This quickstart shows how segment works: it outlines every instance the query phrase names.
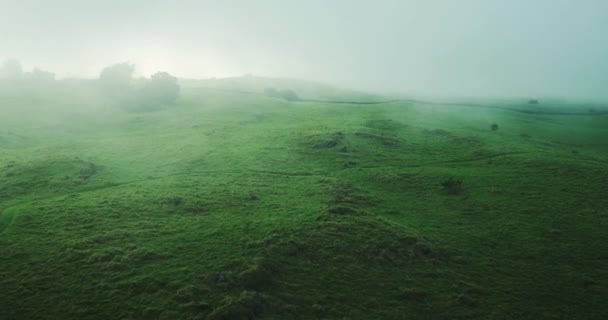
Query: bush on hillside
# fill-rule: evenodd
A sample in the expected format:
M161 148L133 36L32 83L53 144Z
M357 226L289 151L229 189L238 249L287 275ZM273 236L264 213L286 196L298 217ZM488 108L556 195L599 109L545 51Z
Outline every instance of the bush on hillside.
M177 78L166 72L158 72L154 74L148 79L144 78L134 79L133 76L135 69L134 65L125 62L112 65L103 69L99 77L99 86L106 96L113 100L129 111L140 112L152 111L161 109L167 105L174 104L179 96L180 88Z
M279 98L281 98L290 101L296 101L300 100L299 96L297 95L295 91L288 89L278 90L274 88L270 87L272 88L267 88L264 90L264 94L270 97Z
M159 105L174 104L179 96L180 91L180 87L178 83L178 79L166 72L157 72L147 81L142 89L141 94L145 104L150 105Z
M105 94L114 99L127 99L132 93L132 89L133 75L135 70L135 66L126 62L118 63L103 69L100 74L98 79L100 87L104 92Z
M0 79L9 80L20 80L23 76L23 71L21 63L17 60L13 59L5 60L0 70Z
M55 81L55 74L51 72L43 70L35 66L31 72L25 72L21 64L18 60L14 59L7 59L0 67L0 80L11 81L25 81L40 82Z
M285 90L280 90L278 93L279 97L289 101L296 101L300 100L300 99L296 93L292 90L287 89Z
M278 97L278 90L274 88L270 87L265 89L264 92L265 95L271 97Z
M140 79L139 87L125 107L128 111L135 112L148 112L160 110L169 105L174 104L179 96L180 88L177 78L165 72L157 72L156 74L152 75L150 79Z
M29 79L36 81L54 81L55 79L55 74L51 72L35 67L29 75Z

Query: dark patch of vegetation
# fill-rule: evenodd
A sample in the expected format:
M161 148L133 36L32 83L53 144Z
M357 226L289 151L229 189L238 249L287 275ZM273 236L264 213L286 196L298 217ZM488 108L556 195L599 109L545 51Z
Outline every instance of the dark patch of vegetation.
M269 264L267 260L259 258L254 260L254 264L245 270L239 273L238 278L239 283L245 288L251 290L261 290L272 286L273 282L273 276L274 268Z
M455 137L450 139L450 142L454 144L461 145L472 145L470 146L478 145L482 144L482 140L480 138L473 136L467 136L465 137Z
M332 205L328 207L328 213L342 215L354 214L358 213L358 211L350 207L339 205Z
M432 249L427 243L423 242L417 242L413 247L413 251L416 255L420 256L429 257L433 256L434 253Z
M346 168L351 168L357 166L358 163L355 161L349 161L345 162L343 166Z
M264 114L258 113L254 113L252 114L251 115L251 120L240 121L239 124L243 125L256 124L260 123L266 120L267 118L268 117Z
M178 196L171 196L166 198L162 201L165 205L166 204L177 207L184 203L184 199L182 197Z
M261 315L267 305L263 296L258 292L244 290L238 297L234 298L229 296L224 299L219 307L215 308L207 317L208 320L221 320L244 319L242 320L254 319Z
M195 204L187 206L186 205L183 209L182 213L185 215L197 216L202 215L206 215L209 213L207 209L203 206Z
M423 302L424 301L428 298L428 294L425 291L412 289L408 289L400 293L400 295L403 299L411 301L419 302Z
M294 90L286 89L279 90L275 88L266 88L264 91L265 95L275 98L280 98L284 99L288 101L297 101L301 100Z
M370 133L360 132L356 132L354 136L358 137L371 140L380 144L388 146L395 146L399 144L400 144L400 140L396 138L387 136L374 134Z
M451 177L446 180L442 181L440 184L444 192L451 195L455 195L459 194L463 192L463 184L461 180L459 180L455 179Z
M436 298L436 293L410 289L398 290L413 285L401 272L393 272L402 268L407 268L408 275L440 268L447 262L432 255L418 255L414 246L421 241L398 230L386 223L379 222L366 215L333 214L321 217L315 222L305 226L294 232L277 236L277 241L260 249L266 263L273 263L272 282L269 286L265 281L251 289L260 293L266 302L256 316L272 318L292 318L313 319L321 316L330 319L341 318L348 307L343 305L344 299L356 304L360 301L367 301L371 298L377 299L382 306L386 300L380 298L390 291L405 303L423 304ZM381 307L376 309L381 318L399 318L403 310ZM368 311L348 313L356 318L364 318ZM463 291L461 287L455 285L453 295ZM366 277L351 277L364 270ZM409 312L424 312L416 307ZM247 313L251 309L245 308L242 312ZM343 291L348 287L352 292Z
M99 168L98 166L91 162L83 161L81 161L80 176L81 179L86 180L94 176L98 172Z
M479 160L494 157L500 154L496 152L495 151L483 149L479 149L472 152L471 157L471 159L475 160Z
M342 142L344 138L344 134L339 131L334 133L332 137L328 140L323 141L318 143L313 146L315 149L332 148L336 147L337 146Z
M329 202L330 206L336 205L357 206L365 206L372 205L374 202L364 191L353 186L352 184L344 182L339 182L329 188L327 193L331 198Z
M398 121L387 119L373 119L365 122L365 127L386 131L392 131L407 128L408 126Z
M321 148L332 148L338 145L340 143L336 140L328 140L314 145L314 148L320 149Z
M494 123L492 125L491 123L490 129L493 131L497 131L499 128L498 124Z
M479 302L477 300L470 296L466 294L463 294L458 297L458 302L463 305L470 308L475 308L479 306Z
M426 135L437 136L446 136L450 135L449 131L442 129L434 129L428 130L430 129L425 129L421 132Z
M247 195L246 199L252 201L258 200L260 199L259 196L253 193Z
M280 97L286 100L291 101L299 101L300 99L298 95L292 90L286 89L284 90L280 90L278 94L279 96Z
M536 105L540 103L538 99L531 99L527 102L529 103L527 104Z
M271 86L271 88L267 88L264 90L264 94L267 96L272 97L277 97L278 95L278 90L276 88L272 88Z

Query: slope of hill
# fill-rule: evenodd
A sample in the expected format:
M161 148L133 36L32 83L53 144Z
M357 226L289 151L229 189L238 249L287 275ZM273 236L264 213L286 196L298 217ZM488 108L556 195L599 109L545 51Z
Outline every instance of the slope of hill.
M151 113L129 113L93 100L86 90L67 99L0 97L0 319L534 319L606 319L608 289L608 232L608 199L604 196L608 173L608 115L571 116L521 113L506 109L405 102L359 105L285 101L258 94L244 94L210 85L191 85L184 87L178 105ZM296 90L303 96L312 89L273 80L239 89L258 92L270 84ZM361 100L366 96L335 91L309 97ZM28 113L14 111L22 104Z
M248 75L240 77L199 80L191 79L181 79L180 84L187 88L207 88L226 91L235 93L240 92L246 94L263 94L267 89L286 90L295 90L299 96L306 99L334 101L361 101L365 102L372 101L385 101L388 97L354 90L349 90L341 88L337 88L330 85L301 80L276 78L268 78Z

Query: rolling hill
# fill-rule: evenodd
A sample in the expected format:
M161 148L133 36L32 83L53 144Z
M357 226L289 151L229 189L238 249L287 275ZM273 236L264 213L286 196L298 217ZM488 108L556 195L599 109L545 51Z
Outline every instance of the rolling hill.
M252 77L233 80L184 81L178 104L148 114L127 112L98 97L86 82L57 84L60 88L32 95L0 93L0 319L605 319L608 315L608 232L608 199L605 194L608 177L608 114L570 105L565 115L561 104L539 106L543 113L518 112L532 108L524 103L427 103L341 90L313 84ZM296 90L303 101L291 101L265 96L262 91L269 86ZM329 101L388 101L370 106Z

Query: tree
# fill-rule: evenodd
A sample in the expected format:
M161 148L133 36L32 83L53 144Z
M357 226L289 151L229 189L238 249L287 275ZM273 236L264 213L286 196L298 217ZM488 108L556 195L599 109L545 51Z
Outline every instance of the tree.
M278 93L278 96L286 100L291 101L296 101L300 100L299 96L292 90L286 89L282 90L281 89Z
M127 61L122 63L118 63L103 69L100 74L99 81L102 89L107 93L116 97L123 97L129 93L131 88L131 84L133 79L133 74L135 70L135 65L129 64Z
M14 59L9 59L4 61L2 68L0 71L0 79L16 80L21 79L23 75L23 71L21 63L18 60Z
M288 89L278 90L274 88L270 87L265 89L264 92L265 95L270 97L281 98L290 101L299 101L300 99L298 95L292 90Z
M30 77L31 79L37 81L51 81L55 80L55 74L51 72L40 69L36 67L31 71Z
M272 87L271 87L264 89L264 93L266 96L273 97L277 97L278 95L278 90Z
M166 104L174 104L178 97L179 97L180 87L178 83L178 79L166 72L157 72L151 76L145 85L142 91L143 98L147 104L153 105Z

